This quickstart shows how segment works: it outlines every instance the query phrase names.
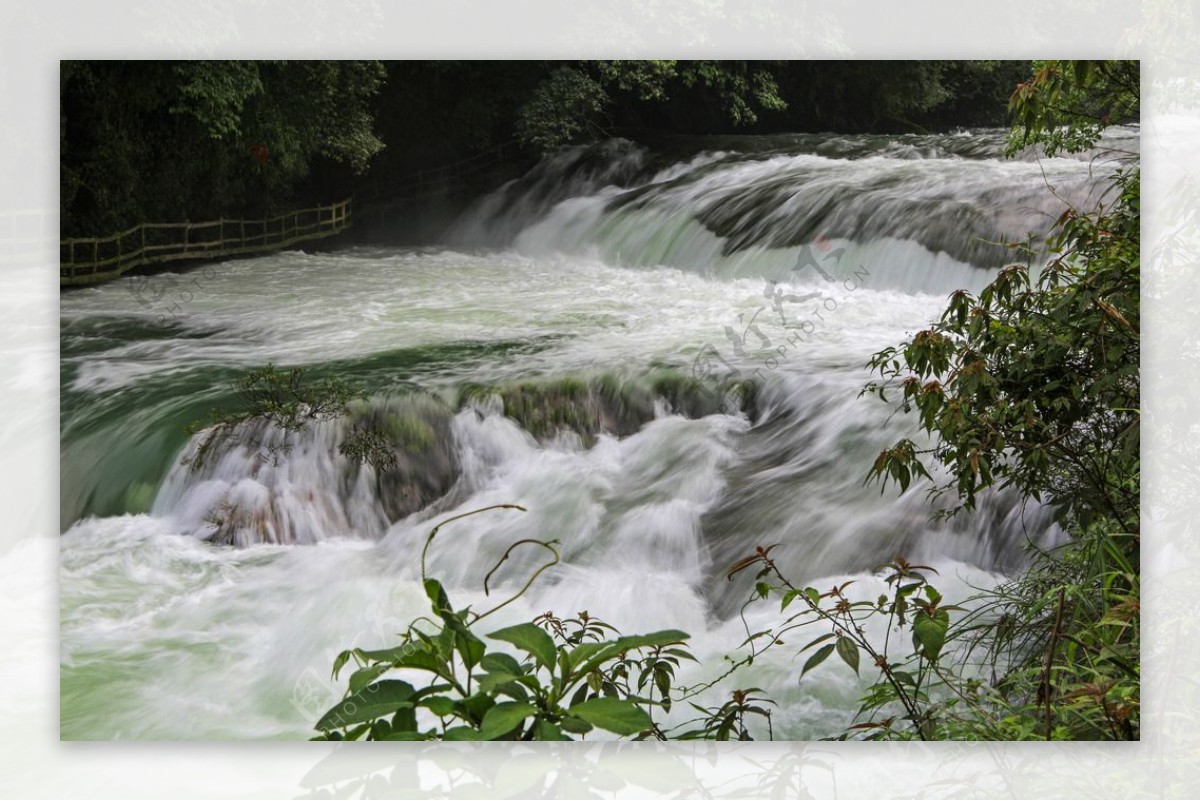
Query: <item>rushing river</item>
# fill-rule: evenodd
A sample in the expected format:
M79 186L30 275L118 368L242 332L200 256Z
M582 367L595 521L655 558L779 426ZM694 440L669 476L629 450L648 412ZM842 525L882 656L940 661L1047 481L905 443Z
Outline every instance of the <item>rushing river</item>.
M751 586L724 578L728 566L760 545L778 544L779 563L799 583L858 577L863 598L879 595L873 569L897 553L938 567L938 586L953 601L1022 568L1026 544L1058 537L1043 510L993 495L970 517L934 523L923 485L883 492L862 480L879 449L913 432L911 421L860 393L869 356L927 326L955 288L981 289L1012 252L996 243L1046 231L1067 203L1092 205L1104 187L1104 166L1081 159L1004 160L1001 131L906 137L791 136L686 142L670 157L619 142L563 154L476 204L437 248L291 252L114 282L61 296L61 734L64 739L303 738L340 691L328 676L333 655L351 645L382 647L426 608L417 559L428 530L443 518L492 504L521 504L528 512L495 510L447 525L430 551L429 571L444 581L456 605L490 606L536 571L544 553L518 549L483 594L483 579L513 542L528 536L559 540L562 559L495 625L584 610L630 633L683 628L701 662L682 676L689 683L717 675L751 629L777 621L777 603L754 605L738 616ZM232 381L268 363L351 379L370 394L350 415L289 436L285 451L263 451L284 436L260 427L219 446L199 467L181 463L198 445L184 429L214 408L233 408ZM776 701L775 736L799 740L836 733L852 719L861 685L844 666L829 664L799 683L795 647L769 651L708 701L737 686L761 686ZM347 461L336 448L364 420L384 425L399 462L387 475ZM1120 130L1121 147L1136 147L1136 130Z

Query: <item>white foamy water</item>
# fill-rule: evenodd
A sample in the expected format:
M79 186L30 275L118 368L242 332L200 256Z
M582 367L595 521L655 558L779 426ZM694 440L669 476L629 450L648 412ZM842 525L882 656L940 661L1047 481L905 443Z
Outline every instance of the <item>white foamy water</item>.
M751 587L724 579L729 564L770 543L793 580L824 585L854 576L864 599L880 594L872 569L898 552L939 567L938 587L954 602L1023 565L1023 543L1056 536L1043 512L995 496L970 518L934 524L922 485L900 496L862 483L879 448L912 433L911 422L859 394L870 355L926 327L955 288L980 288L996 270L989 257L973 265L973 237L1012 234L1054 211L1036 162L1003 163L950 140L903 142L854 159L814 153L811 141L792 154L713 153L648 170L643 153L614 152L613 166L584 181L562 165L547 177L557 192L509 208L503 199L537 184L501 191L462 222L455 245L440 249L354 249L331 254L284 253L147 279L128 279L63 295L62 735L66 738L301 738L338 695L328 671L334 653L352 645L383 647L427 606L419 585L419 549L438 520L490 504L521 504L528 512L494 511L447 525L430 551L429 572L443 581L457 604L483 609L506 597L543 563L544 550L518 548L483 593L482 580L514 541L528 537L558 540L562 561L484 631L552 610L563 616L586 610L630 633L681 627L703 662L682 676L688 683L717 675L748 632L779 621L776 604L751 606L744 623L737 612ZM229 403L229 380L267 362L339 374L367 386L377 407L424 415L438 421L436 447L424 441L415 463L437 457L449 464L446 494L422 511L400 514L370 467L354 468L335 451L349 424L337 420L302 434L277 463L244 445L227 446L201 471L179 464L194 443L181 430L214 404ZM459 403L463 386L612 376L620 383L733 374L757 384L753 405L700 414L659 396L650 417L629 434L534 436L490 402ZM763 687L778 703L776 737L805 738L836 733L852 718L861 684L832 664L799 683L795 647L776 647L729 685ZM1087 162L1058 160L1043 166L1064 192L1095 196ZM210 544L222 504L242 515L235 547Z

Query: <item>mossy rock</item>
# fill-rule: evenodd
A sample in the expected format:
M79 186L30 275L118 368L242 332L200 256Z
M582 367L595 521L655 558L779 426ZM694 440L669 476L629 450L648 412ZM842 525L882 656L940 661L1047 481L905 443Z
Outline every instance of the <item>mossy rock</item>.
M662 369L648 376L627 379L612 373L605 373L586 379L567 377L490 387L474 384L461 388L458 397L459 407L485 403L492 398L500 398L503 413L540 441L546 441L565 431L577 433L586 447L592 447L601 433L622 437L635 433L655 417L655 401L661 398L671 412L692 418L729 411L726 405L753 415L756 394L753 382L746 380L734 382L702 381L674 370Z
M402 449L412 452L423 452L430 448L436 440L436 432L431 424L416 414L403 412L388 413L384 418L381 430L384 435Z
M387 518L393 522L422 509L445 495L457 480L461 472L451 430L454 410L442 400L432 395L408 394L353 408L352 428L360 430L372 428L380 434L392 451L396 461L391 467L377 472L375 479L378 493ZM343 483L345 492L351 492L361 466L351 462Z

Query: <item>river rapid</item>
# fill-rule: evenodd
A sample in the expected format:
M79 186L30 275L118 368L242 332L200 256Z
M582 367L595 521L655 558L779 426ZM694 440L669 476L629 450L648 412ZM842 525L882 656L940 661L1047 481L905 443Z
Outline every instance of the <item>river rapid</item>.
M538 549L517 549L483 592L483 579L515 540L558 539L562 562L494 618L496 628L550 611L566 616L584 610L630 633L682 628L700 661L680 675L689 684L719 675L748 633L780 620L775 601L743 607L751 576L726 581L727 567L759 546L779 544L774 554L794 582L823 586L854 578L860 597L874 599L884 584L872 571L897 553L938 568L937 587L954 602L1021 570L1029 543L1050 544L1060 535L1043 509L994 494L971 516L934 522L924 483L883 491L862 481L879 449L915 432L911 419L860 393L870 355L928 326L955 289L980 290L1014 253L999 242L1038 242L1068 203L1089 207L1103 195L1106 167L1087 158L1003 158L1003 131L893 137L814 135L688 140L661 154L619 140L563 153L475 204L435 248L355 248L326 253L289 252L116 281L63 294L61 304L61 734L64 739L303 739L342 690L328 675L333 656L347 646L383 647L427 608L417 559L429 530L442 519L493 504L519 504L529 511L490 511L447 525L430 550L429 572L443 581L456 605L485 609L519 588L544 560ZM186 424L234 403L231 382L268 362L353 381L369 395L349 416L288 436L261 426L220 445L200 468L183 463L200 442ZM773 649L703 699L718 704L734 685L762 687L776 702L774 737L799 740L836 734L851 722L863 685L844 665L829 663L799 682L798 643ZM349 462L336 447L366 421L383 426L399 461L391 472ZM1119 147L1136 148L1136 129L1115 129Z

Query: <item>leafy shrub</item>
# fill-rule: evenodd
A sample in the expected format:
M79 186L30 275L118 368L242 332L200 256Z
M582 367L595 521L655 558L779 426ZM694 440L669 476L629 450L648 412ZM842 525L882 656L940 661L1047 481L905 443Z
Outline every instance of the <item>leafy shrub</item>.
M340 377L328 377L319 381L308 381L303 367L282 371L272 363L264 367L250 370L232 384L237 408L232 411L212 411L206 421L193 423L188 428L188 434L205 433L197 447L184 461L195 471L203 468L216 445L221 442L242 442L255 447L276 462L292 448L288 436L307 430L316 423L340 418L349 414L351 401L362 399L363 394ZM395 465L396 461L387 436L376 428L357 430L339 445L339 452L346 457L385 470ZM280 440L262 441L251 438L248 425L256 422L282 433Z
M652 716L656 708L670 709L670 689L679 660L694 658L682 645L689 635L675 630L621 637L612 627L583 613L567 621L547 614L534 621L477 634L481 622L522 595L541 573L559 562L555 543L532 539L517 541L504 553L501 563L522 544L548 550L551 559L532 575L519 593L483 613L466 608L456 610L440 582L425 577L425 552L443 525L467 515L459 515L436 526L429 534L421 558L423 582L433 617L415 620L395 647L374 651L355 649L342 652L334 661L334 678L352 659L357 667L348 679L347 696L318 720L319 739L423 740L568 740L596 729L639 739L661 734ZM397 670L413 671L428 676L428 683L419 687L385 675ZM519 658L486 643L506 643L519 651ZM659 700L646 696L657 691Z
M958 500L945 514L972 509L981 492L1007 488L1051 505L1071 539L1054 553L1037 553L1032 571L981 599L968 634L998 676L986 687L993 709L976 717L993 736L1131 740L1138 736L1139 683L1140 403L1140 177L1128 153L1111 154L1120 164L1099 207L1091 212L1069 207L1055 223L1050 260L1035 279L1030 264L1012 264L977 296L956 291L940 320L905 343L878 353L870 363L882 378L863 389L887 402L886 393L898 388L900 410L916 414L930 446L905 439L880 453L868 477L906 487L917 476L931 481L930 493ZM1011 148L1037 143L1049 155L1095 148L1105 125L1137 115L1137 66L1130 62L1044 62L1012 98L1018 121ZM949 479L937 485L927 464L940 465Z

